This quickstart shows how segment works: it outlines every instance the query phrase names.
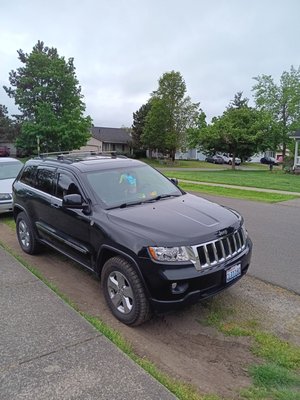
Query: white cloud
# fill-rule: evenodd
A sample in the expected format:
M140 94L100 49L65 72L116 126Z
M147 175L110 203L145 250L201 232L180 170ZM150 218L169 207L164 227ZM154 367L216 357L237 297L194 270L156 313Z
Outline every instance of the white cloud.
M208 1L184 0L114 0L109 2L104 0L87 0L83 3L64 0L42 3L36 0L28 0L24 2L6 2L1 5L0 50L0 86L7 85L9 71L20 66L16 51L21 48L29 53L37 40L43 40L46 45L56 47L60 55L74 58L77 74L89 113L97 125L116 126L131 126L133 113L148 99L151 92L157 88L158 79L164 72L172 70L180 71L186 81L188 93L195 102L201 102L201 106L209 117L221 114L236 92L243 91L245 96L251 97L252 77L266 73L277 79L284 70L288 70L292 64L298 68L300 64L300 55L297 42L300 35L298 19L300 8L299 0L270 0L245 2L238 0L214 0ZM8 106L11 111L16 112L13 104L4 91L0 88L0 103Z

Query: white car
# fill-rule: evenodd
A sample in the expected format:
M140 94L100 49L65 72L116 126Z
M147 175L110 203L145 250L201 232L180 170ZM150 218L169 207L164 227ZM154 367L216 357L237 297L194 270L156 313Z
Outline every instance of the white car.
M221 154L221 156L223 159L224 163L231 165L232 165L232 161L233 157L232 156L225 153L223 154ZM235 165L240 165L241 163L241 159L237 157L235 159Z
M0 213L12 212L12 185L15 179L22 167L23 163L16 159L7 157L5 158L0 158Z

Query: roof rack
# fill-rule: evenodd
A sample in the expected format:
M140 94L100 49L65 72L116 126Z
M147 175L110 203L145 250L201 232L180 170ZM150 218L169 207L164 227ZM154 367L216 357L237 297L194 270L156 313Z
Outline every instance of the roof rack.
M81 161L85 159L97 159L98 157L113 158L127 158L126 156L122 155L118 155L117 152L113 151L105 152L89 151L71 150L73 151L51 152L45 153L41 153L38 158L45 159L50 159L63 161L70 162Z

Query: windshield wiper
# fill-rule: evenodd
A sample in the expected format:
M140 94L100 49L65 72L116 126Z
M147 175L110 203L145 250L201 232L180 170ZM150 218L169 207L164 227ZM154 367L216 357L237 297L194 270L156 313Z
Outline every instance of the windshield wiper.
M147 200L148 202L157 201L161 200L162 199L173 197L178 197L182 195L180 194L163 194L159 195L151 199Z
M123 203L119 205L107 208L107 210L115 209L120 208L125 208L130 206L139 205L143 203L143 201L139 200L137 201L135 201Z
M156 197L145 200L140 200L128 202L123 203L119 205L107 208L107 210L115 209L120 208L124 208L136 205L140 205L145 203L149 203L161 200L162 199L173 197L178 197L182 195L180 194L163 194L156 196Z

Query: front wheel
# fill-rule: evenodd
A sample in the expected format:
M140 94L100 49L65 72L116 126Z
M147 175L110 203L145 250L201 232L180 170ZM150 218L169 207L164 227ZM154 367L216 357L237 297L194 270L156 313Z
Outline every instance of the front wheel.
M27 216L24 212L22 212L18 214L16 221L16 228L18 240L21 247L23 251L29 254L35 254L39 252L40 248L40 244L35 237L31 222Z
M101 277L104 294L107 303L111 311L115 317L125 324L137 326L149 319L151 314L149 303L146 296L144 287L137 273L132 265L124 259L120 257L113 257L106 262L103 268Z

